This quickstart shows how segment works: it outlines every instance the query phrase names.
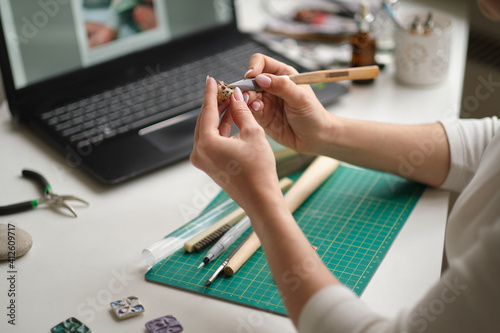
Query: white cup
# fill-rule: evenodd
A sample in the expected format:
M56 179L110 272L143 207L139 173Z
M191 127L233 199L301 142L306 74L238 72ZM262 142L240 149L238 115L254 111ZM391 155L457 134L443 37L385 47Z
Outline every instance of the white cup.
M452 21L448 16L432 11L432 19L434 26L431 32L427 33L420 31L417 33L411 31L411 26L418 14L421 23L425 21L429 11L414 11L403 16L401 23L401 28L397 28L395 34L395 53L396 75L399 80L404 83L418 85L434 84L442 81L446 78L449 66L451 39Z

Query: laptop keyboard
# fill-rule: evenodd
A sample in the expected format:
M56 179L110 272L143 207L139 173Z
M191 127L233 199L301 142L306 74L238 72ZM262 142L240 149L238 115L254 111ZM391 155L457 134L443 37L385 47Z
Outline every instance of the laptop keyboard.
M120 86L41 114L41 119L54 129L62 136L77 146L96 144L117 135L141 128L156 122L164 120L200 106L203 98L206 74L228 83L241 79L248 65L248 58L254 53L268 51L259 44L250 41L235 48L162 72L157 69L149 68L145 69L151 74L143 79Z

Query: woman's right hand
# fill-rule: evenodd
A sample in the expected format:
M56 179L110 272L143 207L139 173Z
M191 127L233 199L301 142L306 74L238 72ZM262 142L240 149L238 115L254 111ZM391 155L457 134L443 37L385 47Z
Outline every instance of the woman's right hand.
M270 57L260 54L255 54L250 58L249 69L246 75L247 78L255 77L263 91L247 92L249 97L248 104L256 120L265 130L268 135L276 141L301 153L312 154L322 154L319 150L321 143L320 133L324 132L325 127L328 123L330 115L318 100L311 87L307 85L297 85L286 77L280 76L298 73L295 69Z

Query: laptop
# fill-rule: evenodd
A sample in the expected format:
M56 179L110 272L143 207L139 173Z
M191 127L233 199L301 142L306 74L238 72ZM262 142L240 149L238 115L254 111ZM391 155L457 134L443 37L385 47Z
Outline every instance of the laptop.
M4 0L0 0L0 63L6 95L13 118L33 130L51 146L63 154L68 167L81 167L102 183L115 184L152 171L188 157L192 150L194 129L202 101L206 74L228 83L241 79L247 68L250 55L260 52L282 60L301 70L305 69L269 49L249 36L238 31L232 0ZM347 91L343 85L333 83L325 86L319 93L324 103L332 102Z

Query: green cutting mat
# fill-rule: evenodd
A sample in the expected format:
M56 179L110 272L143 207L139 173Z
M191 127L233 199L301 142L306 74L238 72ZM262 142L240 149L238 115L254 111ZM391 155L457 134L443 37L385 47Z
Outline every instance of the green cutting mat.
M330 270L344 284L360 295L372 276L424 190L424 186L385 173L342 166L293 214L312 245L318 247L317 252ZM214 262L197 271L197 267L204 257L205 252L190 254L180 250L153 267L146 274L147 280L276 313L287 315L283 305L261 247L251 258L233 277L220 277L208 288L203 286L213 271L239 242L239 240ZM227 197L226 193L221 193L212 204ZM240 241L247 235L249 231L240 237ZM292 179L297 179L299 175L293 175Z

